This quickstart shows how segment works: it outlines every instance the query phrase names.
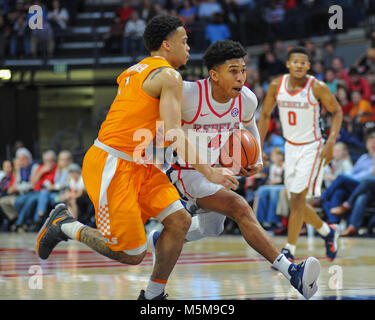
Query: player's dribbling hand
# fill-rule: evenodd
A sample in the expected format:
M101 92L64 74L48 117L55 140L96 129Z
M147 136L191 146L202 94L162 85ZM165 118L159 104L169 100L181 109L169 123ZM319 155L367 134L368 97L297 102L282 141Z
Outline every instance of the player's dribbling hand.
M212 170L207 179L216 184L220 184L224 186L227 190L236 190L239 183L237 179L234 176L232 171L227 168L212 168Z
M262 170L263 166L262 164L257 164L253 165L249 166L251 167L245 168L241 167L240 172L240 176L249 177L254 175Z

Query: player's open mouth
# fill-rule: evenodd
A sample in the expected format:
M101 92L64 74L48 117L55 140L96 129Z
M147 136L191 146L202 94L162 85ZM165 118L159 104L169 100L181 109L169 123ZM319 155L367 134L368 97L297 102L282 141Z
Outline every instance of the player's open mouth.
M242 88L234 88L232 89L238 92L240 92Z

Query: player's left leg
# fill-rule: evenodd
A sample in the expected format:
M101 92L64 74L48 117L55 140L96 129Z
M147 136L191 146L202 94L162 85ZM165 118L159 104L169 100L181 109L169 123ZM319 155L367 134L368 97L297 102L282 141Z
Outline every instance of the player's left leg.
M304 221L314 227L322 237L324 239L326 248L326 253L328 260L333 261L337 255L338 250L338 246L337 242L339 234L338 230L336 225L332 224L328 224L322 220L314 209L310 205L306 203L304 209Z

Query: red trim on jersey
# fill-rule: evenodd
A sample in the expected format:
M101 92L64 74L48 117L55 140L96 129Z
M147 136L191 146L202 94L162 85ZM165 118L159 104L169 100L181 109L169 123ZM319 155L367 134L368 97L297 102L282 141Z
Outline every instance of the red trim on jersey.
M318 158L320 153L320 149L322 142L321 140L320 140L317 150L316 156L315 157L314 162L311 173L309 178L308 187L309 188L311 183L312 175L313 175L316 164Z
M241 93L239 96L239 121L242 122L242 104Z
M179 170L178 175L178 180L181 181L181 184L185 193L191 198L194 199L194 197L189 194L186 189L183 181L180 176L181 176L181 170Z
M289 92L287 88L287 82L289 78L289 77L290 76L286 77L284 85L286 91L289 95L294 96L304 90L309 81L310 77L308 76L307 75L307 79L303 87L298 91L294 93Z
M198 84L199 90L199 103L197 112L193 120L189 122L182 120L182 127L186 122L186 124L190 124L194 123L197 119L201 111L202 103L202 86L200 82L198 81L195 82Z
M285 76L286 75L282 75L279 85L277 90L276 97L276 101L279 94L281 88L282 82L283 84L283 80Z
M319 104L319 100L317 103L313 104L310 99L310 93L312 86L312 85L315 80L315 78L313 78L308 88L307 94L308 102L313 106L315 106Z
M297 143L293 142L289 140L285 139L287 143L289 143L296 146L300 146L312 143L320 140L322 138L318 138L318 139L307 142Z
M221 114L221 115L216 112L211 105L209 100L208 89L208 80L207 78L204 80L205 90L206 101L210 109L213 113L215 115L220 118L229 113L233 107L235 103L235 99L234 98L231 107L225 113Z

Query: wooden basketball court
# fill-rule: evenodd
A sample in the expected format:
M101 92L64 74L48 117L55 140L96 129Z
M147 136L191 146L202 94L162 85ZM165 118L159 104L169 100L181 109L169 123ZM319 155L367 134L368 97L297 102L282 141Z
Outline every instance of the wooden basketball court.
M140 290L146 287L152 268L152 258L149 252L142 264L135 266L124 265L101 256L82 244L75 241L60 243L48 260L42 260L37 257L35 251L36 233L15 234L11 233L0 233L0 300L73 300L91 300L95 299L133 300L137 298ZM171 299L213 300L234 299L291 299L295 300L304 299L279 272L273 271L267 261L248 246L240 236L228 236L224 235L216 238L209 238L186 245L170 279L166 291ZM297 248L296 256L299 260L311 255L319 259L322 267L318 284L320 289L312 299L375 299L375 238L339 238L340 248L338 258L333 262L328 262L325 256L325 248L322 238L315 237L300 237L300 244ZM286 237L272 237L281 249Z

